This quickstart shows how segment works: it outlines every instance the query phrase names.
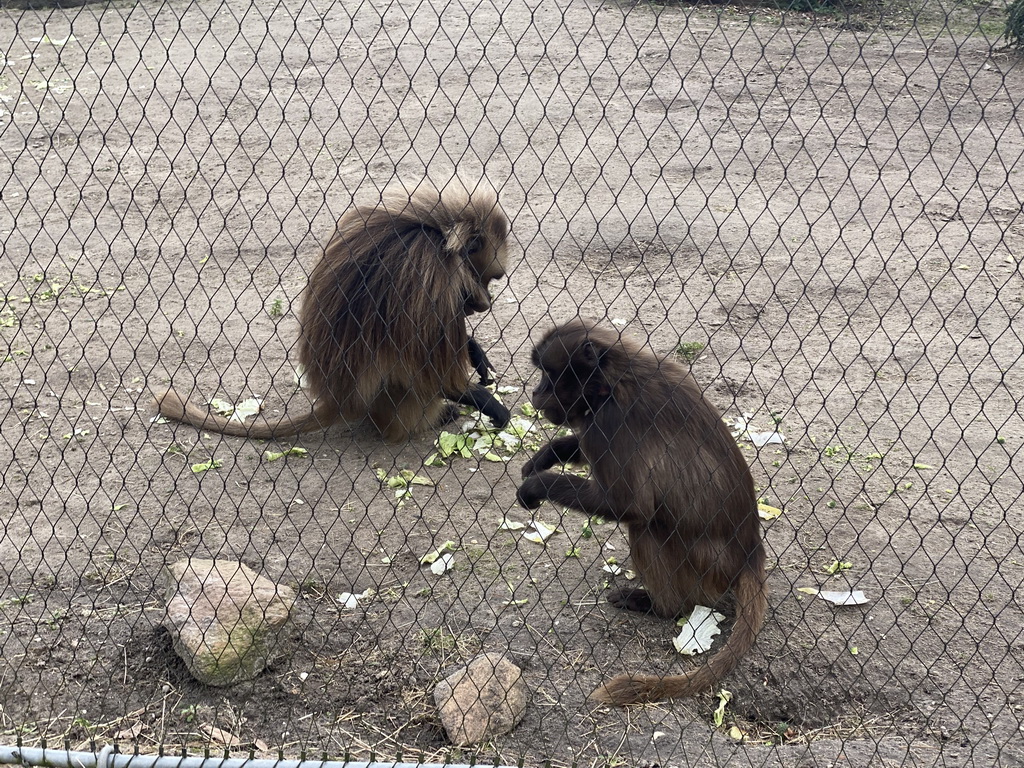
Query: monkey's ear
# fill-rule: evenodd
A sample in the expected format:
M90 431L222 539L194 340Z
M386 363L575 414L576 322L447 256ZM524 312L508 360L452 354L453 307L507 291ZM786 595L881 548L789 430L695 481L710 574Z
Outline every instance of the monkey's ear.
M481 249L483 244L479 234L475 232L470 222L466 221L457 221L447 233L446 246L453 253L458 254L465 258L471 256Z
M581 352L584 362L596 368L600 367L604 355L604 351L594 344L591 340L586 339L581 346Z
M605 377L602 366L607 350L587 339L583 343L580 349L584 362L591 370L588 387L592 397L605 398L611 395L612 389Z

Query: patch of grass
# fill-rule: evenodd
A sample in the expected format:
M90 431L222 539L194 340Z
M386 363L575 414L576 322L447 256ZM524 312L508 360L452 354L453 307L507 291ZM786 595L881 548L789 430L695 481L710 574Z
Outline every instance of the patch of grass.
M705 349L706 345L702 342L687 342L681 341L677 347L676 352L688 363L693 363Z

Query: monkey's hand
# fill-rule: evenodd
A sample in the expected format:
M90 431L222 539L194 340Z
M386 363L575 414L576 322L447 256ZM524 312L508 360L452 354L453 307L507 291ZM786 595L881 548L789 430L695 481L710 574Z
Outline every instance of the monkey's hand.
M511 413L497 398L493 393L479 385L471 384L467 392L446 394L446 397L454 402L471 406L490 418L498 428L503 428L511 421Z
M489 372L496 370L489 360L486 354L474 337L470 336L467 342L467 346L470 360L473 367L479 376L481 385L486 386L490 384L494 381Z
M527 478L520 486L517 491L517 502L523 507L527 509L536 509L547 497L547 490L543 474L534 474Z
M545 446L523 465L521 472L524 480L542 471L547 470L554 466L557 461L557 457L549 445Z
M578 437L570 435L550 441L542 447L522 468L523 480L538 473L549 469L557 464L573 463L581 461L581 454Z

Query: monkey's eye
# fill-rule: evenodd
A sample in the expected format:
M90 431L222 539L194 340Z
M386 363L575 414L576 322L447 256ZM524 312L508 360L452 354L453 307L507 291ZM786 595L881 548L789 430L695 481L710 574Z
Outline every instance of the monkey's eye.
M483 240L479 235L475 235L468 243L465 250L468 256L474 256L482 250L484 245Z

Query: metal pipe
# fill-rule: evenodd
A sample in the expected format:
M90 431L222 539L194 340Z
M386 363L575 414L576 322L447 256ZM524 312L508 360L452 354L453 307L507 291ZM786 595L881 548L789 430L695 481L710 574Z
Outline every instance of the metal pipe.
M161 755L127 754L115 752L113 745L107 745L99 753L52 749L0 746L0 765L38 766L42 768L486 768L487 764L471 766L449 763L365 762L239 758L190 757ZM517 767L496 765L492 768L515 768Z

